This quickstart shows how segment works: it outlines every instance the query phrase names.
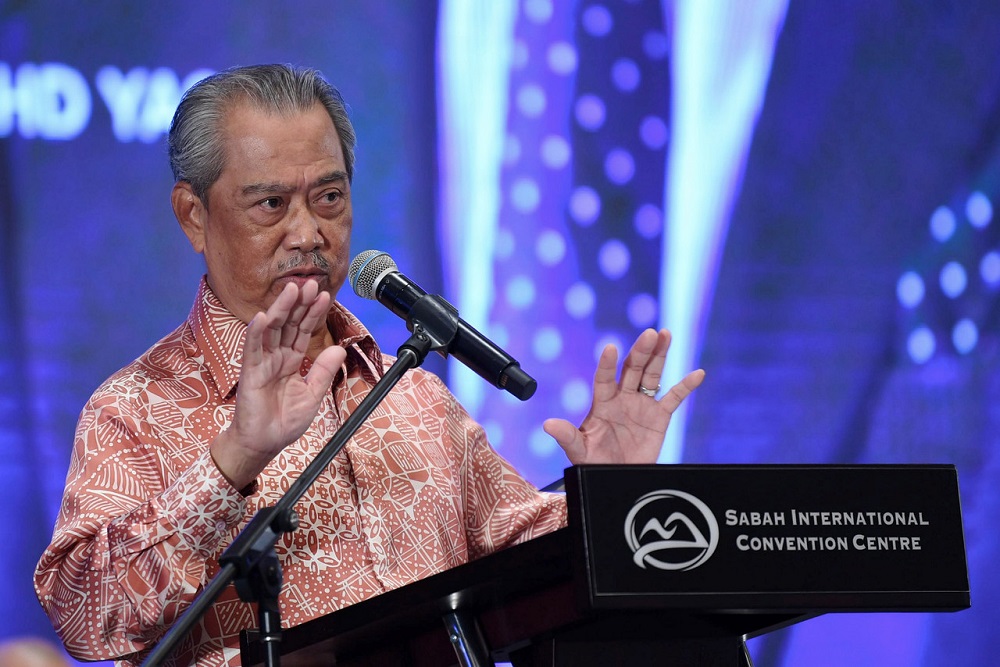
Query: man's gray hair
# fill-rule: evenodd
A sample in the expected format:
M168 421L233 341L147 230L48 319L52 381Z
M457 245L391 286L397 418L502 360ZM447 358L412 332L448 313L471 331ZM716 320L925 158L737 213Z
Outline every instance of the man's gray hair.
M356 136L340 92L323 78L317 70L274 64L230 68L212 75L191 87L184 95L173 117L168 137L169 160L175 181L190 183L196 195L207 205L207 192L220 176L224 167L225 154L222 135L222 126L226 113L238 104L247 104L256 109L269 113L286 114L310 110L318 102L325 107L337 131L343 151L349 181L353 180Z

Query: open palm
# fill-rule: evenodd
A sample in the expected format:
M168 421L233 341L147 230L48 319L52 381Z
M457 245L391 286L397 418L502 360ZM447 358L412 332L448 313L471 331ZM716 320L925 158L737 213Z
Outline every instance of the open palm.
M620 379L616 380L618 351L610 344L602 352L595 375L593 401L590 411L579 428L563 419L548 419L543 426L565 451L570 461L575 464L594 463L651 463L656 461L673 413L688 395L702 383L705 375L703 370L692 371L659 399L642 392L644 388L653 393L659 390L661 376L670 342L670 332L646 330L636 340L624 361Z

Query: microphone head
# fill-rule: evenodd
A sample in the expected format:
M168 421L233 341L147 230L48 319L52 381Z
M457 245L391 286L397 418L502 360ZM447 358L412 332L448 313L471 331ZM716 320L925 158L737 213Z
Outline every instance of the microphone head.
M398 272L398 267L392 258L387 253L376 250L367 250L360 253L353 259L349 268L349 280L354 291L359 297L376 300L376 288L387 274Z

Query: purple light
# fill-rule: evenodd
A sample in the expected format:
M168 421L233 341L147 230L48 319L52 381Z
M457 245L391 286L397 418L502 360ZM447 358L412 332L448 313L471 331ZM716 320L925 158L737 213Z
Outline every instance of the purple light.
M510 306L517 310L522 310L532 305L535 298L535 286L531 279L525 276L517 276L509 281L505 291L506 299Z
M566 243L561 233L551 230L546 230L540 234L536 244L536 255L542 264L548 266L552 266L560 262L565 255L566 247Z
M652 31L646 33L643 37L643 52L652 60L660 60L666 57L669 51L669 41L667 37L663 32Z
M972 225L977 228L984 228L991 222L993 213L992 204L988 197L981 192L977 191L971 194L968 199L966 205L966 216Z
M637 328L644 328L649 327L657 322L659 311L658 301L649 294L641 293L633 296L629 301L627 308L628 317L630 322Z
M662 212L658 207L651 204L643 204L637 209L633 222L636 232L645 239L653 239L661 234L663 225Z
M553 12L553 8L550 0L525 0L524 5L525 15L533 22L537 24L542 24L549 21Z
M639 69L635 62L627 58L620 58L613 64L611 73L614 84L620 91L627 92L633 92L638 86L641 79L641 74Z
M608 279L615 280L622 277L628 271L630 264L630 253L626 245L618 239L611 239L604 243L599 251L598 262L602 272Z
M908 338L907 345L908 352L911 358L915 363L922 364L929 360L935 352L936 344L933 333L926 327L920 327L911 332Z
M668 130L664 121L659 116L648 116L642 120L640 127L640 136L644 144L650 149L657 150L664 147L668 139Z
M535 334L532 344L532 349L535 356L539 361L548 362L555 360L561 354L563 345L562 336L557 328L551 327L544 327Z
M596 302L596 297L593 289L589 284L581 282L577 282L568 289L565 295L564 302L564 306L567 313L572 317L576 319L582 319L592 314L594 310Z
M538 207L540 200L540 191L538 186L535 181L529 178L520 178L513 184L511 192L511 198L514 208L520 212L526 214L534 212Z
M522 40L516 40L513 46L511 65L512 69L519 70L524 69L527 65L529 61L529 49L526 43Z
M635 171L635 165L634 160L629 152L621 148L617 148L609 151L606 157L604 166L606 175L610 181L618 185L624 185L630 181L634 175Z
M580 96L575 105L575 116L578 123L582 128L591 131L596 131L602 126L605 120L606 112L604 102L596 95L589 94Z
M956 219L954 214L951 209L945 206L940 206L932 213L930 221L930 230L933 237L940 242L945 242L951 237L955 230L956 226Z
M950 298L955 298L962 294L966 287L967 283L967 277L964 267L959 263L954 260L945 264L940 273L940 285L943 292Z
M594 223L597 219L600 213L601 207L601 201L599 196L595 190L587 186L578 186L570 196L569 205L570 216L581 226L588 226Z
M608 34L613 26L613 20L610 11L602 5L593 5L585 10L582 16L582 21L584 29L587 33L595 37L602 37Z
M535 84L528 84L520 88L517 93L517 104L518 108L523 115L529 118L537 118L545 111L546 105L546 97L542 88Z
M561 403L564 409L569 412L576 413L582 412L589 407L591 400L591 388L589 384L578 378L568 381L563 387L561 393Z
M578 59L576 49L570 44L563 41L552 44L547 53L547 59L550 70L555 74L566 75L571 73L576 70Z
M571 156L571 149L569 144L563 136L555 135L550 135L544 139L541 145L541 157L544 164L553 169L561 169L567 165Z
M901 276L897 283L897 297L902 306L909 308L913 308L920 304L923 299L925 293L925 289L923 280L915 271L908 271Z
M984 282L989 286L994 288L1000 285L1000 253L994 250L986 253L980 263L980 274Z
M529 447L533 454L539 457L546 458L552 455L559 447L556 441L539 427L532 431L529 437Z
M506 259L512 256L516 246L516 242L513 234L509 228L501 225L497 230L494 248L495 255L500 259Z
M510 337L509 330L506 325L499 323L495 323L490 326L489 335L492 340L498 345L502 347L508 346L510 342Z
M978 329L973 321L963 318L956 323L952 331L952 341L957 351L962 354L967 354L974 349L978 341Z
M504 142L503 151L503 161L505 165L510 166L514 164L520 159L521 149L520 139L513 135L507 135Z

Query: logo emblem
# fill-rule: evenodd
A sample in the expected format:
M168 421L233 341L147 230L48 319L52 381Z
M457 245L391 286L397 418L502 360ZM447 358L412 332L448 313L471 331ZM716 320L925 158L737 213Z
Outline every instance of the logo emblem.
M663 570L682 571L694 569L708 560L717 548L719 537L718 521L706 504L696 497L683 491L662 489L645 494L635 502L624 523L625 538L634 555L633 560L637 566L644 569L648 566Z

